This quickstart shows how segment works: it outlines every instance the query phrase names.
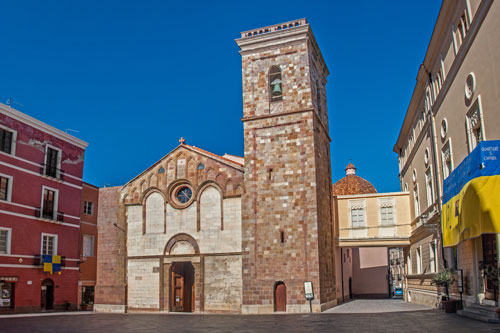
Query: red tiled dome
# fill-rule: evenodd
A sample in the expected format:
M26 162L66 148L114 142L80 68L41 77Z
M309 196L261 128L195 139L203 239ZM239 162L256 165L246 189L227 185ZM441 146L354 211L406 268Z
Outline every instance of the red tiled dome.
M360 177L355 174L357 168L351 163L349 163L346 168L346 176L333 184L332 191L332 195L347 195L364 194L377 193L377 192L373 185L368 181Z

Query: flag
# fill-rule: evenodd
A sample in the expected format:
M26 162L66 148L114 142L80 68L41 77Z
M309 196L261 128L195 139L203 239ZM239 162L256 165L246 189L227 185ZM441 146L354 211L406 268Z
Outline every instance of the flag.
M443 182L443 204L441 220L443 235L443 246L454 246L464 240L477 237L486 233L500 233L500 140L480 142L477 146Z

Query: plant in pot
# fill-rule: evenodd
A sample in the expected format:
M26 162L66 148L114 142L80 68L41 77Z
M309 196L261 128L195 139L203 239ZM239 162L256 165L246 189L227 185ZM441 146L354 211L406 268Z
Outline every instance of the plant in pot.
M493 285L495 289L499 287L500 281L500 268L489 265L485 265L483 268L484 272L484 275L487 281L490 281ZM500 308L496 308L495 311L500 320Z
M450 300L449 295L449 288L455 281L454 270L446 268L442 268L432 279L431 283L436 285L439 287L445 287L446 298L442 300L442 303L446 313L456 313L456 300Z
M88 303L84 301L82 301L81 305L80 303L81 310L86 311L88 306Z

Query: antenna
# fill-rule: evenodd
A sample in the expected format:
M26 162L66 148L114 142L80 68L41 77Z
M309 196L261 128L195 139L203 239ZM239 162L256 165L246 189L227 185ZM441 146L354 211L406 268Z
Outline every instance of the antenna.
M12 107L12 104L14 104L18 105L22 107L24 107L24 105L15 101L13 101L11 97L9 97L6 102L6 105L10 107Z
M81 132L79 130L69 129L71 128L66 128L65 130L67 134L69 130L70 131L78 133Z

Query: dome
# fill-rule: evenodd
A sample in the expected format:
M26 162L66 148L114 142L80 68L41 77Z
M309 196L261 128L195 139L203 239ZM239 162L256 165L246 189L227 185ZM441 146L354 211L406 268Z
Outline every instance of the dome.
M346 167L346 176L333 184L332 191L332 195L349 195L364 194L377 193L375 187L368 181L356 175L356 167L350 162Z

